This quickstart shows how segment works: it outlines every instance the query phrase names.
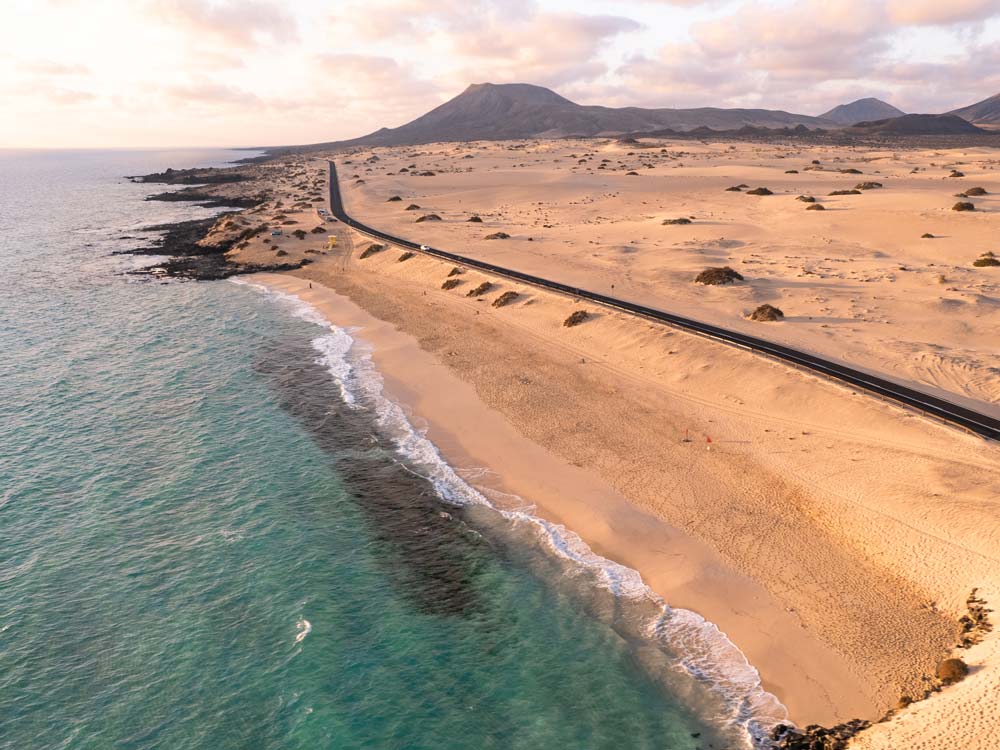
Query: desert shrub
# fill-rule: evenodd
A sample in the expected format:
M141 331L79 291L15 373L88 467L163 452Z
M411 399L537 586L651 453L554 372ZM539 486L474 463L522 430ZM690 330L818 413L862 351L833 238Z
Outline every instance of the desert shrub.
M386 202L399 202L402 200L400 196L396 195L389 198L388 198Z
M502 240L509 239L510 235L504 232L500 231L486 236L485 239L490 240Z
M805 195L801 195L796 198L796 200L807 203L816 203L816 198L812 196Z
M846 169L842 169L838 171L841 173L846 174L863 174L862 171L855 168L850 168Z
M751 313L750 320L765 322L772 322L781 320L784 316L783 311L769 304L762 304Z
M765 187L759 187L752 190L748 190L746 194L749 195L762 196L766 196L773 195L772 191Z
M959 194L964 197L968 197L983 196L988 194L988 191L981 187L974 187L967 189L963 194Z
M977 210L974 204L970 202L959 202L953 205L952 210L962 212L973 211Z
M318 226L311 230L312 235L313 234L323 234L327 233L327 230L322 226Z
M432 213L420 216L416 219L416 223L420 223L430 221L440 221L442 220L440 216Z
M958 178L965 177L964 173L958 170L952 170L950 174L949 173L949 177L954 178Z
M305 238L307 233L303 229L298 229L294 231L293 230L292 235L298 239L301 240Z
M453 278L447 278L442 284L441 288L445 290L449 290L456 287L461 283L461 279Z
M742 281L744 277L729 266L724 267L711 267L704 270L697 275L694 282L707 285L722 285Z
M519 295L513 291L506 291L497 298L492 304L492 306L497 308L505 306L511 303L517 299Z
M813 203L807 206L806 210L811 211L822 211L826 210L824 205L817 203Z
M989 267L1000 266L1000 260L997 259L993 253L987 252L973 262L973 266L978 267Z
M366 248L360 255L358 259L365 259L373 255L386 249L386 247L384 244L374 243Z
M459 267L454 267L448 272L448 277L451 277L463 274L465 270Z
M420 173L419 172L419 176L430 177L436 176L436 173L432 171L425 171Z
M687 225L692 223L691 219L684 217L669 219L664 219L662 222L663 225Z
M467 219L468 222L477 223L481 223L484 221L478 215L474 215Z
M284 250L279 250L276 252L276 256L281 257L287 256L288 252Z
M637 171L630 171L626 173L626 176L639 176Z
M491 282L485 281L467 293L466 297L478 297L492 289L493 285Z
M829 193L830 196L857 195L860 195L862 191L855 189L849 190L836 190Z
M868 181L857 184L854 189L857 190L862 190L878 189L883 187L882 183L871 181Z
M588 320L589 314L583 310L576 310L562 322L564 327L574 327Z
M936 672L936 676L943 684L948 685L956 683L962 680L968 675L968 666L960 659L954 658L950 658L942 661L938 666Z
M415 253L411 251L404 251L399 257L397 262L403 262L410 259L414 257Z
M416 204L409 204L411 205L407 206L405 210L410 211L414 210L418 210L422 207Z
M936 236L930 233L925 233L921 235L921 238L926 239L932 239Z
M799 171L794 169L790 169L792 170L787 170L786 169L785 174L799 174Z
M279 250L279 246L277 245L271 245L270 249L272 252L275 251Z
M744 189L738 186L730 186L725 189L725 191L730 192L740 192Z

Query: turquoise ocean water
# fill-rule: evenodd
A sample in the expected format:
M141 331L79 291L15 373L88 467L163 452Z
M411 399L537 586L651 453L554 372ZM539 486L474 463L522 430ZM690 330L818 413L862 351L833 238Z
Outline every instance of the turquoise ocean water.
M362 344L295 302L243 283L155 283L124 273L148 260L113 254L134 245L141 226L209 215L188 205L141 201L153 187L130 184L121 175L224 162L243 154L205 151L0 152L0 749L281 748L746 748L782 711L756 684L756 674L716 630L690 613L672 611L643 590L635 574L593 557L570 534L521 514L499 514L447 467L396 406L385 400Z

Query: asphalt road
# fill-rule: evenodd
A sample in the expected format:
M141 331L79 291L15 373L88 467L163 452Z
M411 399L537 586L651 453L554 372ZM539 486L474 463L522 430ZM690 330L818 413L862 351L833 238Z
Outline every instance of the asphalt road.
M1000 420L947 400L835 362L772 342L652 308L491 264L486 262L433 248L422 249L421 245L370 227L351 218L344 210L335 163L330 161L330 213L340 221L361 233L378 240L535 286L591 301L596 304L643 317L696 333L739 347L763 354L839 381L918 411L991 440L1000 440Z

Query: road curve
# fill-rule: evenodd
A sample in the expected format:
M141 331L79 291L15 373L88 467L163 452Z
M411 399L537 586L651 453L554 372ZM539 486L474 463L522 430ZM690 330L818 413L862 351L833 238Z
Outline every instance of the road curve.
M421 244L400 238L370 227L348 216L344 208L335 164L330 160L330 211L333 216L351 228L374 239L528 284L586 300L602 306L640 316L699 334L736 346L773 357L782 361L837 380L908 407L991 440L1000 440L1000 420L946 400L835 362L775 343L656 309L491 264L486 262L433 248L422 249Z

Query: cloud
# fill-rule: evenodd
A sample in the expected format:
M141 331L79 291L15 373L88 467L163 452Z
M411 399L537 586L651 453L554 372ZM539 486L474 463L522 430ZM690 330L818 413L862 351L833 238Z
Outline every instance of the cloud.
M887 0L887 10L889 19L896 25L946 25L978 21L1000 15L1000 6L996 0L949 0L945 3L940 0Z
M31 61L22 61L18 62L16 67L23 72L35 75L46 76L72 76L85 75L89 73L89 69L85 65L79 64L69 64L47 60L33 60Z
M234 105L240 107L253 106L261 104L261 99L252 93L239 88L207 79L203 79L192 82L168 85L160 89L172 104L181 106L190 105L209 105L215 107L225 107Z
M262 0L219 0L215 3L208 0L153 0L147 7L149 14L159 21L173 27L190 36L195 43L201 38L208 38L235 48L248 49L267 43L294 41L298 36L297 26L294 16L280 5Z

